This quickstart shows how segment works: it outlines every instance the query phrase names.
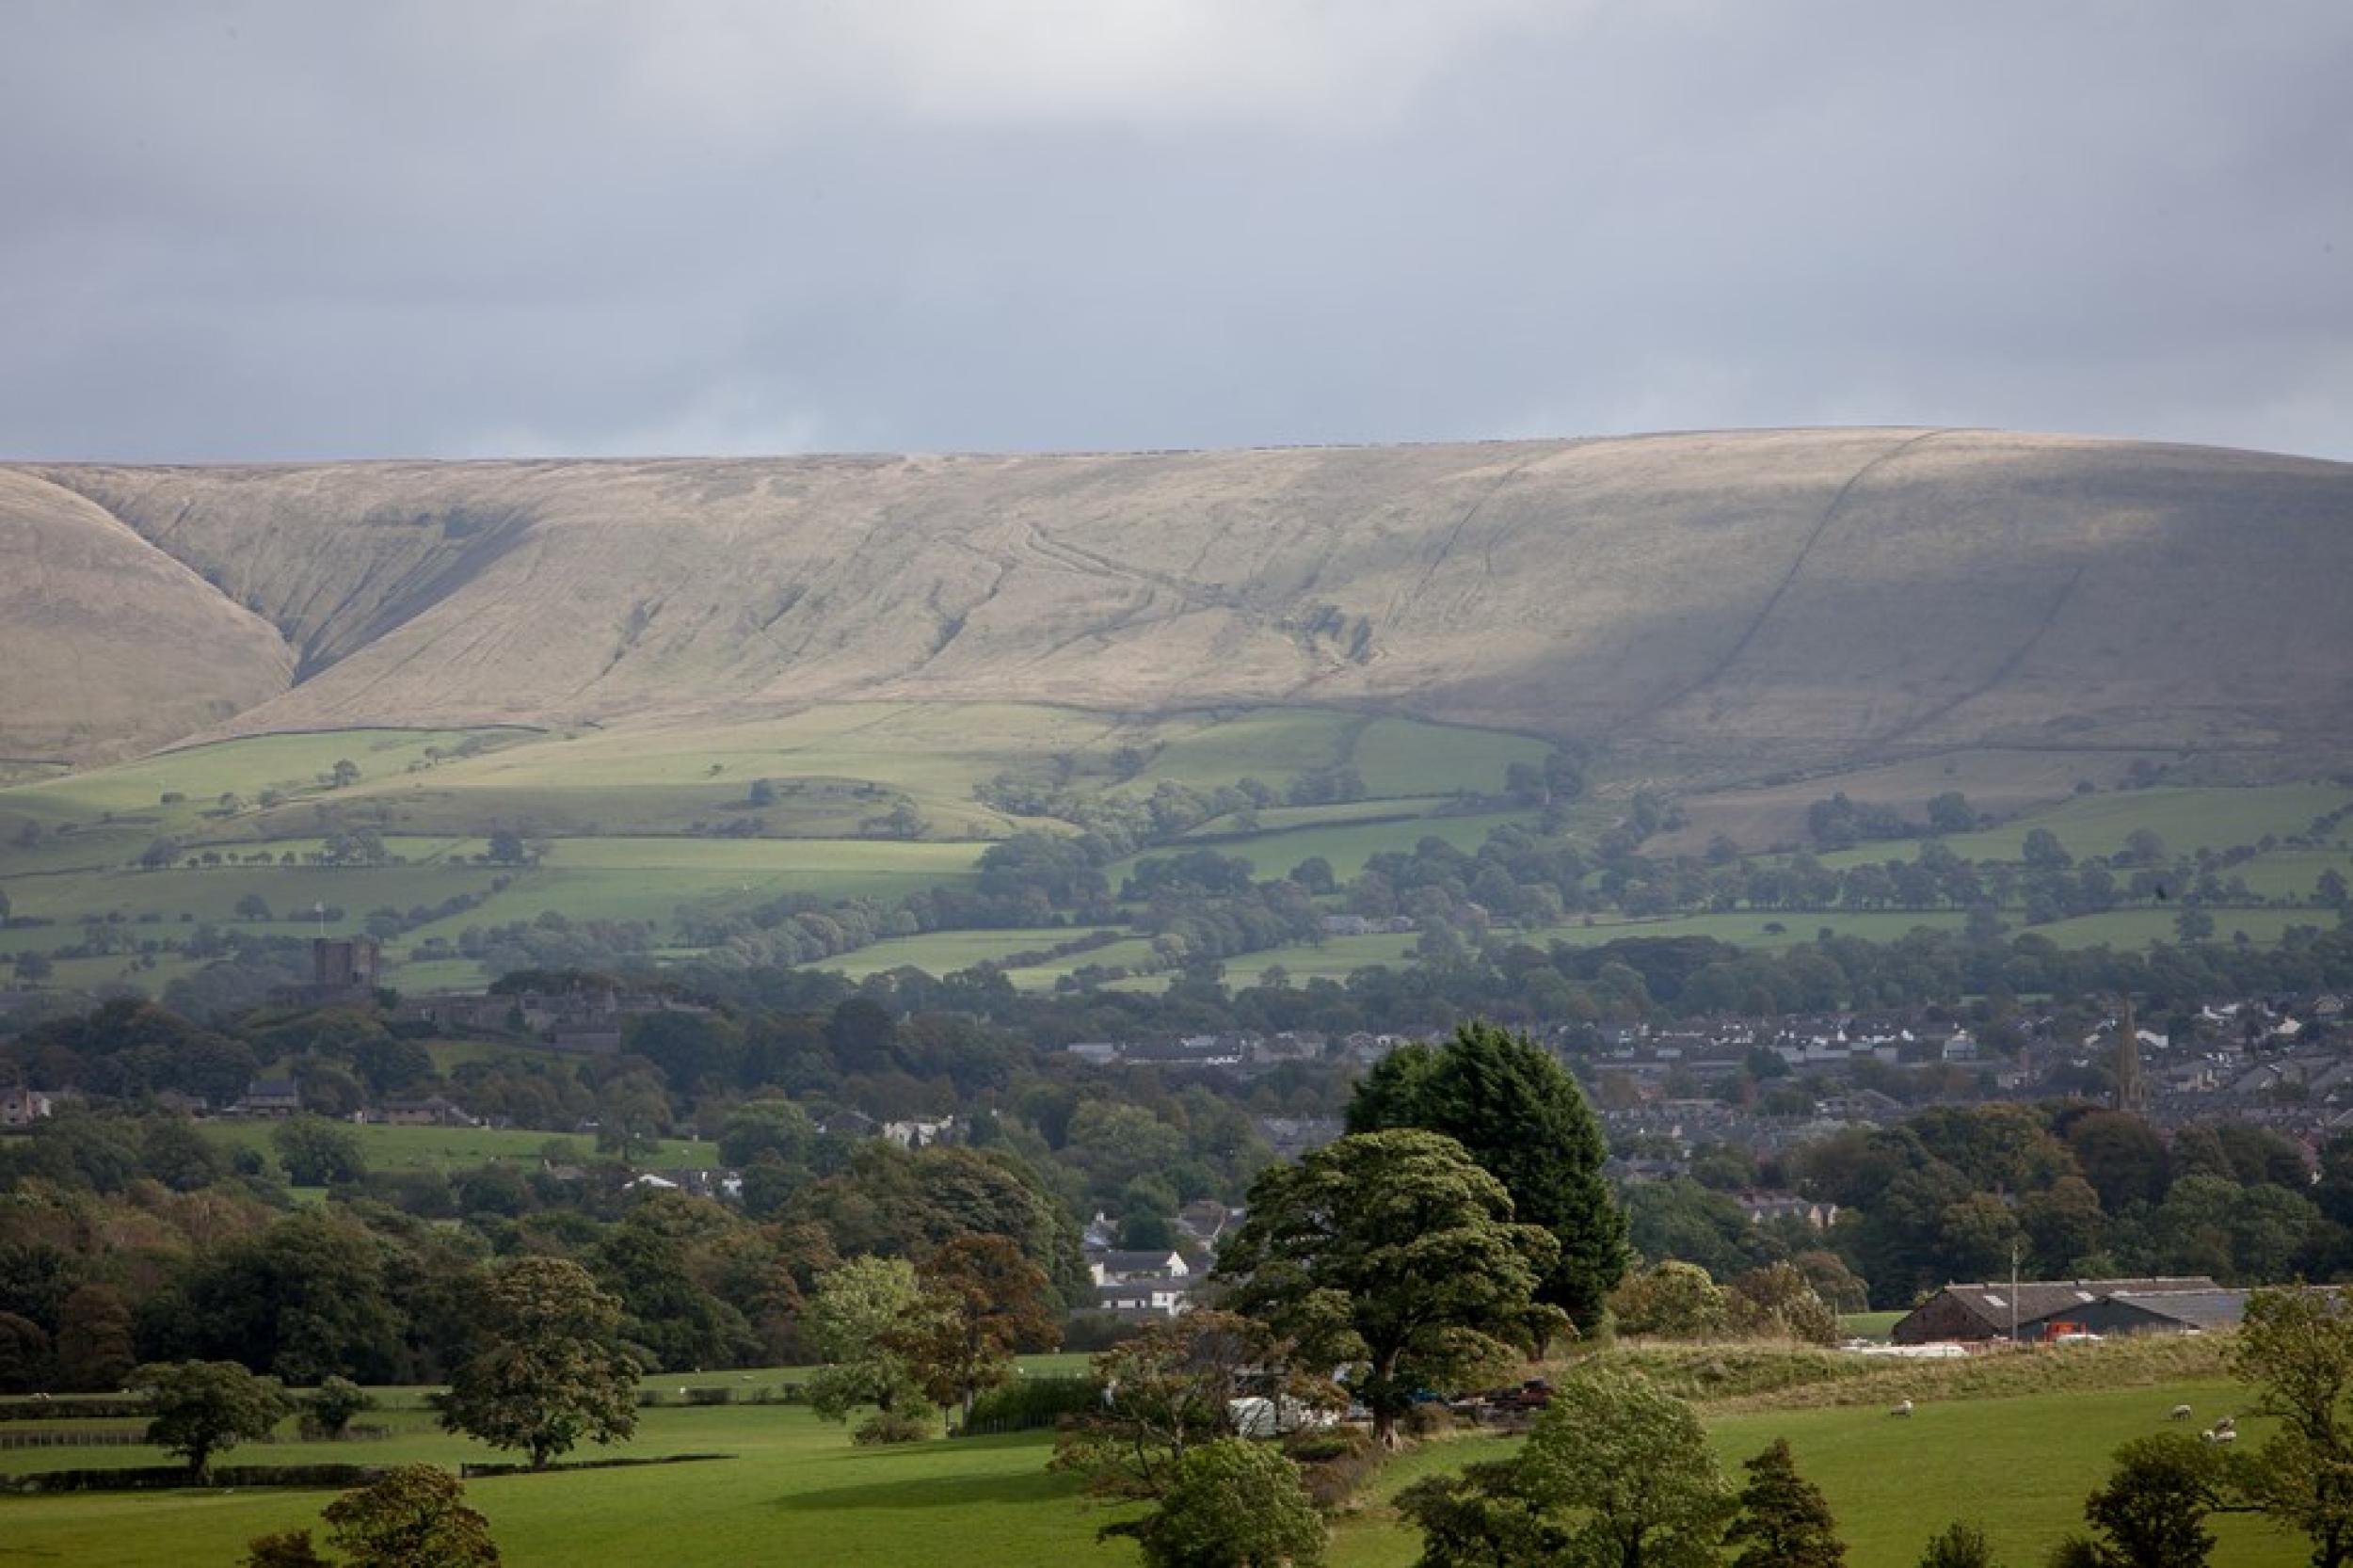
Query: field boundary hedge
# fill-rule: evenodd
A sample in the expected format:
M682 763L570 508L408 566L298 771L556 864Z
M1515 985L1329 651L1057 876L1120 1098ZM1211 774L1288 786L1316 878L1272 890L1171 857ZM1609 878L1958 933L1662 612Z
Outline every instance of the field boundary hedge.
M682 1453L672 1455L643 1457L619 1457L552 1463L536 1472L526 1463L493 1462L462 1464L457 1472L465 1480L516 1476L732 1460L739 1456L728 1453Z
M144 1399L104 1398L87 1399L75 1397L54 1400L33 1400L14 1399L0 1401L0 1422L143 1418L153 1414Z
M0 1478L0 1492L28 1495L67 1492L126 1491L271 1486L347 1489L372 1483L388 1473L389 1466L343 1464L214 1466L200 1480L184 1465L49 1470Z
M29 1495L78 1492L277 1487L346 1490L374 1483L395 1467L384 1464L309 1464L212 1466L200 1480L184 1465L44 1470L0 1478L0 1494ZM689 1453L650 1457L620 1457L552 1464L535 1473L527 1464L467 1463L456 1467L461 1480L666 1464L733 1459L735 1454Z

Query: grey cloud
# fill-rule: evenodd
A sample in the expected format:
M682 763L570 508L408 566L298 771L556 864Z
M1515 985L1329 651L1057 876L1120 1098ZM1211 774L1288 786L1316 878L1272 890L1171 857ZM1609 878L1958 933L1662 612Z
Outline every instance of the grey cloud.
M1072 448L1398 440L1746 424L1939 422L2203 440L2353 456L2353 14L2339 3L1905 6L1850 3L1162 5L1011 0L892 5L40 6L0 8L0 315L12 373L0 380L0 451L25 456L185 459L536 451Z

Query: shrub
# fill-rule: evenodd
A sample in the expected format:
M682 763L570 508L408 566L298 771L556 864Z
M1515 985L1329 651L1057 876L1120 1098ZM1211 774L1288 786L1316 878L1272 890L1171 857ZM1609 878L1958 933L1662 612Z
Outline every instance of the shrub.
M1416 1438L1425 1438L1452 1431L1458 1425L1452 1413L1445 1405L1432 1401L1422 1401L1409 1407L1402 1419L1402 1425L1409 1435Z
M1298 1432L1283 1440L1284 1451L1303 1465L1321 1464L1353 1457L1374 1448L1369 1437L1362 1429L1344 1426Z
M874 1446L921 1441L933 1435L933 1421L929 1411L919 1413L899 1409L878 1412L856 1429L853 1434L853 1442L861 1446Z
M1107 1350L1134 1338L1148 1325L1134 1320L1109 1313L1086 1312L1074 1315L1064 1323L1063 1348L1071 1352L1096 1352Z
M1389 1455L1362 1428L1337 1427L1299 1432L1283 1441L1284 1452L1301 1465L1302 1480L1310 1498L1319 1509L1329 1512L1345 1505L1357 1491L1379 1473Z
M248 1543L245 1568L329 1568L328 1561L318 1554L309 1530L296 1530L255 1538Z
M376 1407L375 1398L347 1379L331 1375L303 1400L302 1433L305 1437L331 1439L343 1438L355 1416Z
M425 1464L395 1467L365 1489L344 1494L323 1511L333 1545L346 1555L353 1568L488 1568L501 1560L483 1515L463 1503L463 1483L445 1470Z
M1024 1377L978 1396L960 1430L967 1434L1033 1430L1057 1425L1064 1416L1090 1412L1100 1404L1103 1393L1095 1379L1083 1376Z
M1326 1533L1295 1464L1273 1448L1246 1440L1224 1439L1189 1450L1179 1466L1176 1481L1159 1509L1147 1518L1115 1529L1136 1536L1148 1568L1306 1568L1321 1562Z
M1624 1281L1609 1301L1618 1332L1633 1337L1704 1339L1721 1336L1727 1327L1729 1311L1726 1296L1704 1270L1693 1264L1667 1261Z

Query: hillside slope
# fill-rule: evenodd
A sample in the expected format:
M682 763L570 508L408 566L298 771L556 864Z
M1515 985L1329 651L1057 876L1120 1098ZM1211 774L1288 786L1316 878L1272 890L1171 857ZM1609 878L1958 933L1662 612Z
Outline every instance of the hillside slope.
M0 472L0 663L77 672L70 699L53 674L0 688L0 753L100 757L182 735L362 725L570 724L691 714L722 722L843 699L1039 700L1116 712L1266 702L1372 707L1535 732L1598 738L1699 767L1817 764L1978 744L2158 745L2340 755L2353 712L2353 466L2247 453L1978 432L1854 429L1417 447L1058 456L358 464L187 470L50 466ZM155 614L107 615L108 583L134 583ZM44 646L58 605L75 605L71 657ZM79 552L72 583L22 569Z
M0 469L0 760L101 760L134 754L254 710L288 690L294 664L275 629L228 600L197 574L88 502L26 473Z

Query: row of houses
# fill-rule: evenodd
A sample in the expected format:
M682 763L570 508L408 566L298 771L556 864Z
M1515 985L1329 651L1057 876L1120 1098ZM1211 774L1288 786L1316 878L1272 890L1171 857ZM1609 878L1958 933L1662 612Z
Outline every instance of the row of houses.
M1335 1036L1308 1030L1265 1034L1249 1032L1205 1033L1166 1040L1098 1040L1071 1043L1064 1051L1091 1064L1219 1069L1245 1075L1289 1063L1328 1062L1368 1066L1414 1036L1359 1032Z

